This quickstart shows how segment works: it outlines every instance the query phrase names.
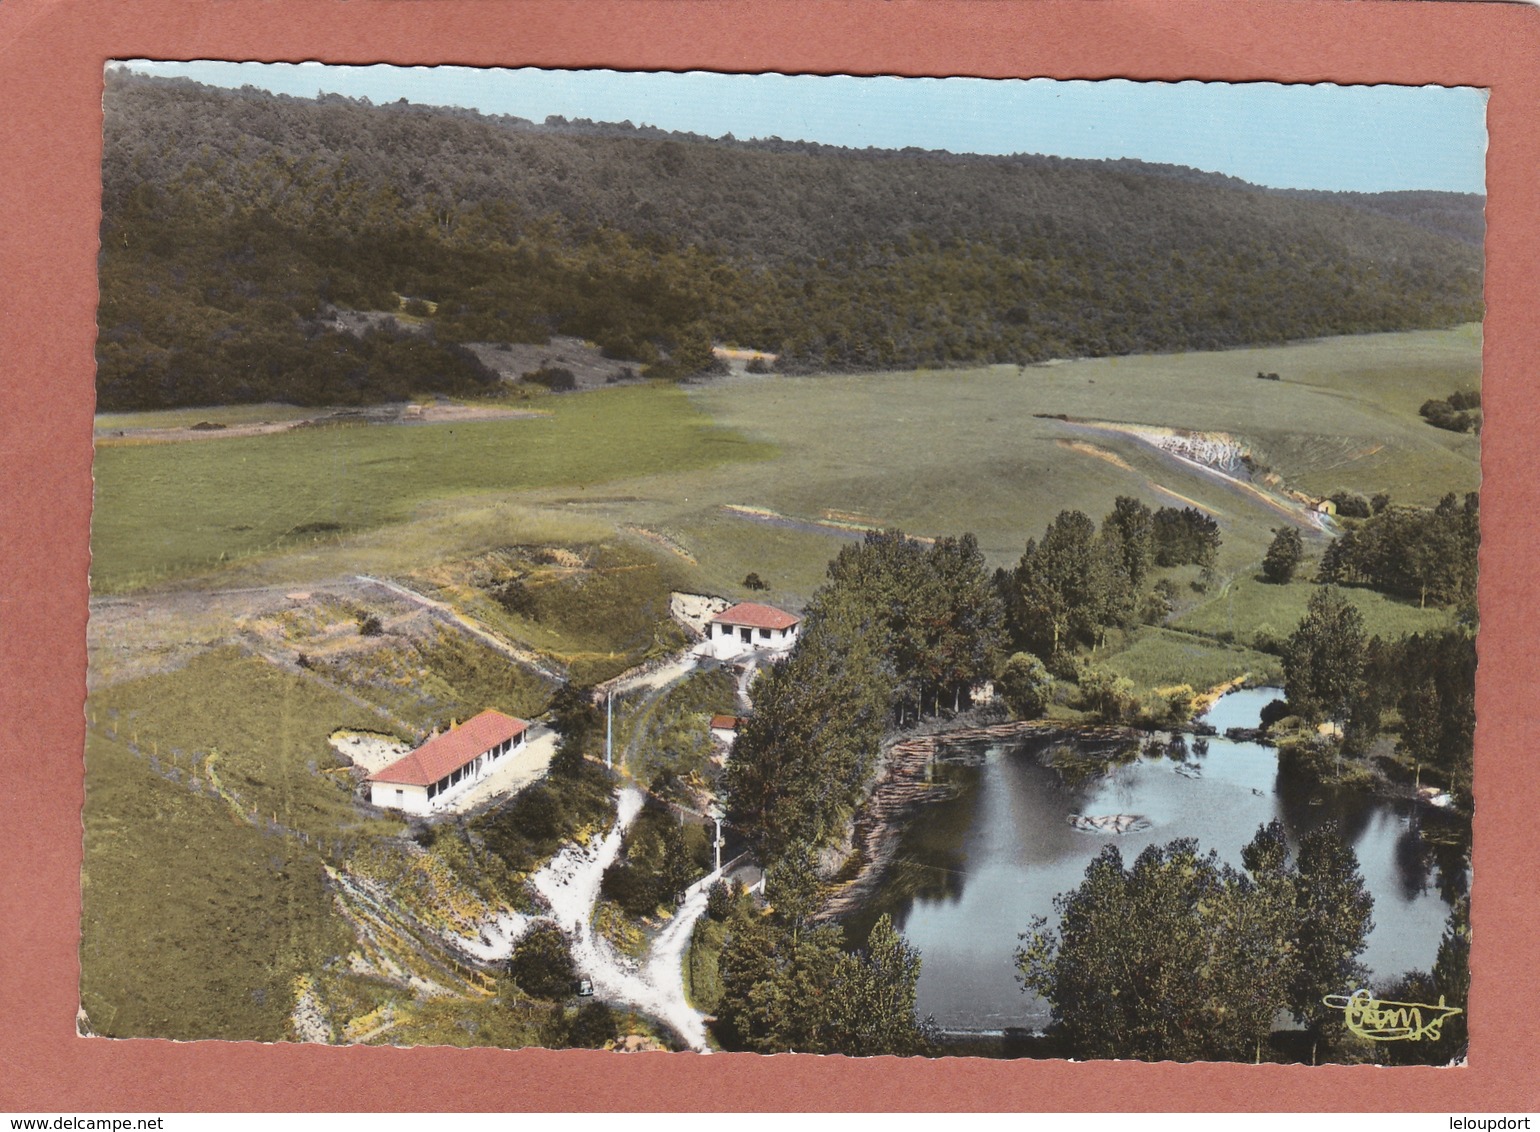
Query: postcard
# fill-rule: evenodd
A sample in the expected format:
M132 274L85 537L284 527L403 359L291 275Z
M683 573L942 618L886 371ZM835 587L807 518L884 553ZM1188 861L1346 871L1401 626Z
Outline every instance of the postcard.
M705 43L694 71L645 54L389 50L385 7L377 45L344 53L222 48L169 27L133 40L99 35L98 117L67 152L88 178L60 192L60 216L90 216L94 296L52 307L80 394L12 450L18 500L55 453L90 482L89 567L83 497L39 520L80 552L77 595L19 610L19 634L68 682L29 681L75 780L22 759L18 792L80 834L79 856L27 882L63 970L31 1006L47 1039L21 1052L99 1103L114 1075L136 1074L135 1107L982 1107L1384 1106L1384 1081L1415 1108L1510 1099L1524 1016L1496 994L1523 964L1513 905L1523 796L1503 755L1522 735L1524 487L1514 293L1513 83L1482 66L1209 67L898 65L886 56L729 65ZM162 1066L243 1065L266 1082L248 1095ZM439 1098L430 1085L483 1063L509 1069ZM378 1095L337 1062L398 1070Z
M421 1045L1448 1065L1466 1056L1480 481L1484 92L1475 89L578 72L129 61L106 68L80 1027L91 1036ZM1394 1008L1394 1041L1353 1021L1374 1003Z

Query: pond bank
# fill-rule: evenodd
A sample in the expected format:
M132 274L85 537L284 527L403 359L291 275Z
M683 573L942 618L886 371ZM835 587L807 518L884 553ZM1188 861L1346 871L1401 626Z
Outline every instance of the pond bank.
M880 885L896 851L905 822L920 806L946 796L952 787L933 779L930 770L939 751L944 745L980 741L1007 742L1029 737L1061 737L1092 741L1124 742L1136 739L1139 733L1124 727L1037 719L968 726L898 739L888 749L876 785L855 816L851 840L853 848L817 916L821 920L837 919L859 908Z

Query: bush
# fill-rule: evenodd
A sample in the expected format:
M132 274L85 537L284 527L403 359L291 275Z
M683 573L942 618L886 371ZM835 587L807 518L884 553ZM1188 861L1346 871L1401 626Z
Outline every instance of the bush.
M550 1000L565 998L574 991L575 971L565 935L553 923L541 922L533 925L518 942L508 964L508 973L519 988L532 997Z
M620 1018L610 1005L600 1002L587 1002L579 1008L571 1024L568 1034L568 1043L572 1048L601 1049L618 1038Z
M1108 723L1124 723L1131 717L1138 706L1135 697L1132 683L1127 679L1102 670L1088 669L1082 673L1080 681L1080 700L1082 708L1094 714L1098 719Z
M1003 666L997 679L997 687L1008 708L1017 719L1033 719L1041 716L1046 709L1052 693L1052 679L1043 663L1034 654L1019 652L1010 657Z
M750 572L743 580L742 584L744 588L753 591L765 591L770 588L756 572Z
M1262 730L1267 730L1289 715L1289 708L1285 699L1275 699L1264 705L1259 714L1259 725Z
M1361 495L1344 491L1339 491L1330 496L1337 509L1337 514L1342 517L1353 518L1370 518L1372 511L1370 503Z
M1291 581L1304 555L1303 542L1298 530L1292 527L1284 527L1277 530L1262 563L1263 575L1267 581L1276 584L1286 584Z
M576 387L575 375L568 369L552 366L543 366L538 369L523 375L523 381L541 385L554 392L573 391Z
M402 309L405 314L415 317L428 317L432 312L427 302L419 298L409 298L402 305Z
M709 890L705 909L707 916L718 922L725 922L731 913L735 900L734 886L726 880L719 880Z
M360 613L357 618L360 635L368 637L380 636L383 632L383 623L378 615L371 613Z
M771 372L770 367L763 357L756 356L749 361L746 366L746 372L758 375L767 374Z

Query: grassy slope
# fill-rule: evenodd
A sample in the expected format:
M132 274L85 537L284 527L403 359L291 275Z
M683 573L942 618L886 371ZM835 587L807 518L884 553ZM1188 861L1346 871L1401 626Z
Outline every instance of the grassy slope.
M1231 634L1236 641L1249 644L1261 633L1285 638L1305 615L1307 604L1317 587L1304 577L1282 586L1270 584L1249 575L1239 576L1212 599L1176 619L1175 626L1211 635ZM1451 610L1424 608L1364 588L1348 587L1342 590L1363 614L1365 633L1390 638L1407 634L1440 630L1451 624Z
M211 768L220 784L248 809L255 808L263 820L275 818L282 827L328 837L343 829L362 829L368 820L352 801L351 783L344 775L324 773L341 765L326 741L336 727L379 729L380 719L315 682L280 671L261 659L227 649L205 654L179 670L107 688L91 697L89 708L99 725L115 727L119 737L134 740L144 756L187 768L195 762L206 781L209 753L218 751Z
M307 538L301 527L325 522L351 531L405 520L423 502L457 495L520 490L556 484L578 489L632 475L762 457L770 453L712 425L678 390L629 387L549 400L551 418L394 427L342 427L298 430L269 436L169 445L103 447L96 458L97 506L93 530L93 585L105 593Z
M293 980L348 947L352 935L336 916L317 855L292 841L234 820L222 800L160 779L122 745L92 735L87 744L89 783L85 813L81 998L94 1032L108 1036L281 1040L288 1036L288 1016L294 1002Z
M119 685L93 696L88 708L95 724L88 734L83 878L82 999L95 1032L114 1035L277 1040L286 1038L296 976L314 972L352 945L323 882L321 845L395 831L398 823L366 819L351 803L349 781L320 771L333 762L325 738L335 726L367 726L373 718L339 696L231 649L199 658L177 672ZM218 749L211 779L207 753Z
M1108 654L1091 658L1092 663L1128 678L1141 688L1187 684L1200 692L1239 675L1248 674L1259 681L1268 682L1281 678L1281 666L1277 657L1237 645L1226 645L1189 634L1158 627L1144 627L1135 632L1126 647Z

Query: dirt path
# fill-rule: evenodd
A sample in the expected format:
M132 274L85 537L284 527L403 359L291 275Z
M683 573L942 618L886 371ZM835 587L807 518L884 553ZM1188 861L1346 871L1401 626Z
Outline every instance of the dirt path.
M568 846L531 881L550 906L554 920L570 938L575 966L593 985L596 997L635 1008L664 1022L697 1052L709 1052L703 1016L685 999L681 962L696 919L704 912L707 893L715 873L692 886L667 928L659 935L643 965L617 953L607 940L594 931L592 915L605 869L617 858L625 832L642 808L643 792L628 785L619 794L616 823L604 838L586 847Z
M476 420L537 418L546 417L546 413L489 406L442 404L389 404L361 409L339 409L291 420L249 422L226 425L218 421L219 410L210 408L205 427L152 427L96 428L93 433L96 443L105 446L138 443L174 443L258 436L286 432L301 428L346 424L405 425L447 423Z

